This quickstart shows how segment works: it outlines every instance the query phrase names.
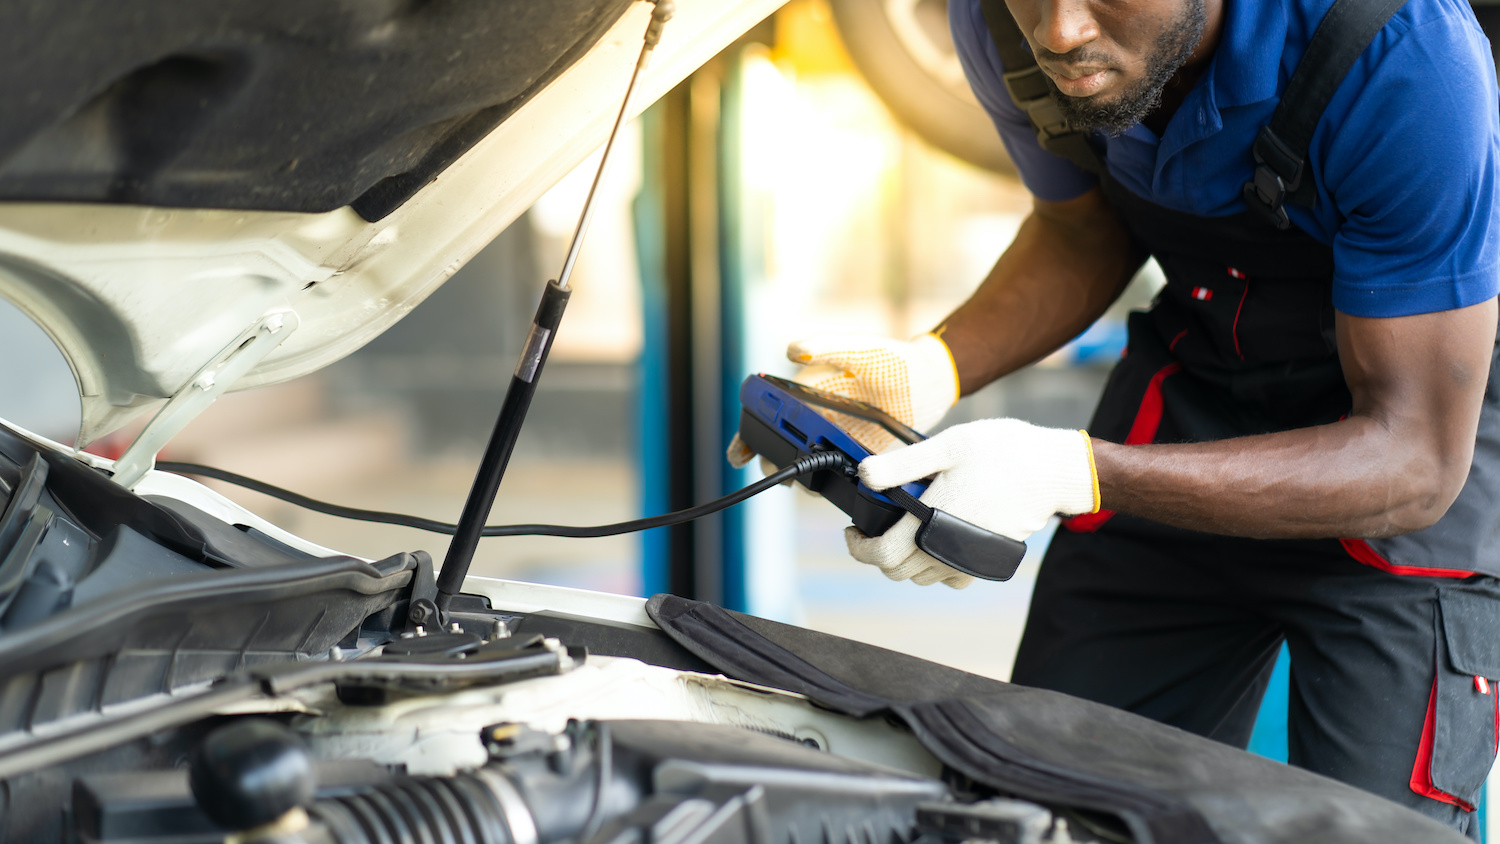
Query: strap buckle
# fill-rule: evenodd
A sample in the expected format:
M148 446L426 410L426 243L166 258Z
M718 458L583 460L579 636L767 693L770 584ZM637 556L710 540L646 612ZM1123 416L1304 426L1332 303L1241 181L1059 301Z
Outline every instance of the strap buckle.
M1301 183L1305 168L1305 161L1290 149L1269 126L1262 126L1252 148L1256 167L1253 178L1244 184L1243 193L1247 206L1257 211L1280 231L1289 228L1290 222L1283 206L1289 193L1297 190Z
M1243 193L1247 206L1256 211L1277 229L1282 230L1289 228L1290 222L1283 206L1286 194L1286 187L1281 178L1266 165L1262 164L1255 169L1254 177L1243 185Z
M1034 65L1004 73L1003 78L1011 100L1024 110L1037 133L1038 142L1043 149L1071 161L1082 169L1098 174L1102 169L1097 154L1089 144L1087 134L1070 127L1052 94L1039 67Z
M1037 65L1003 73L1003 79L1011 99L1026 112L1038 134L1038 139L1044 147L1054 138L1073 132L1067 123L1045 82L1045 78Z
M1051 96L1040 68L1033 63L1026 67L1004 72L1002 76L1008 94L1013 101L1029 111L1031 105L1035 100Z

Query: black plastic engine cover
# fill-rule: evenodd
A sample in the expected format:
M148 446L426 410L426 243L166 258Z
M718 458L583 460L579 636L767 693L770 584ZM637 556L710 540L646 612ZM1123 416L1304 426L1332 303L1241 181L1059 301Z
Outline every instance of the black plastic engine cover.
M313 557L254 531L225 523L178 502L152 502L116 485L103 473L0 425L0 537L0 754L19 746L44 725L155 695L169 696L183 687L210 682L240 670L264 664L324 657L334 646L365 648L388 641L419 568L432 563L423 552L397 554L373 564L345 556Z
M9 0L0 8L0 200L113 202L182 207L321 212L352 204L368 220L380 219L406 200L593 46L631 0L114 0Z

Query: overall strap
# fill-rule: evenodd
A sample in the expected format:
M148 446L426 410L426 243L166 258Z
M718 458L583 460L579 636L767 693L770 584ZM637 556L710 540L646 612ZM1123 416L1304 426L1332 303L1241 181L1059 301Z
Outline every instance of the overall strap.
M1405 0L1336 0L1317 28L1286 87L1269 125L1261 127L1252 148L1257 167L1253 178L1243 188L1245 203L1281 230L1291 225L1282 204L1287 201L1311 208L1316 196L1311 175L1307 172L1306 161L1312 137L1325 108L1350 69L1388 20L1404 5Z
M1088 134L1070 128L1050 93L1049 88L1004 0L980 0L981 10L1005 70L1003 79L1011 99L1026 112L1037 133L1039 144L1046 150L1069 160L1083 169L1096 174L1102 172L1103 166L1088 140Z

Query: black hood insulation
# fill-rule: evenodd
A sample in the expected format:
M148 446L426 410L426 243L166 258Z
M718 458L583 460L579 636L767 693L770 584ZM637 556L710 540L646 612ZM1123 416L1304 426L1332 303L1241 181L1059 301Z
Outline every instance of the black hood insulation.
M11 0L0 7L0 201L67 201L317 213L351 205L368 221L379 220L406 201L590 49L621 16L631 0L169 0Z
M1399 844L1418 841L1462 843L1463 836L1419 814L1359 789L1113 708L1060 693L1000 682L854 641L753 617L672 595L653 596L646 611L668 635L731 678L806 694L819 704L854 717L888 716L904 722L927 749L957 773L1006 796L1115 817L1140 844Z

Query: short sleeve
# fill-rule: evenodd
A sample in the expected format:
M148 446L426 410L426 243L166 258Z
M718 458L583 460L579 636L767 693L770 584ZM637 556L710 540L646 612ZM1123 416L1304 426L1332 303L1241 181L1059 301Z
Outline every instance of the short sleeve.
M1067 160L1048 152L1041 147L1028 117L1011 99L1003 81L1003 65L992 41L978 0L949 0L949 22L960 63L972 89L983 108L989 113L1026 187L1038 198L1048 201L1063 201L1081 196L1096 184L1096 178Z
M1336 309L1355 316L1392 317L1460 308L1494 298L1500 285L1496 244L1500 234L1500 214L1497 208L1497 164L1500 160L1500 108L1489 45L1472 20L1450 14L1400 32L1383 31L1388 49L1360 60L1371 64L1363 85L1344 86L1330 103L1313 143L1315 172L1322 171L1319 202L1332 202L1338 219L1332 243L1336 268L1333 297ZM1477 69L1474 73L1455 72L1461 68Z

